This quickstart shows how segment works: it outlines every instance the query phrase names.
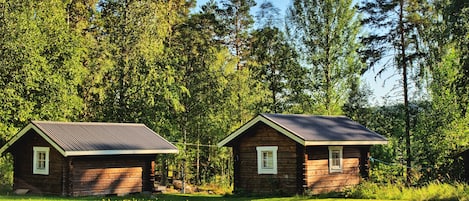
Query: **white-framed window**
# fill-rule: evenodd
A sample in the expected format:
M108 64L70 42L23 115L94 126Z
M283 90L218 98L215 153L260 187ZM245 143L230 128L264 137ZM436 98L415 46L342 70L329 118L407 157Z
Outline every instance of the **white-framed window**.
M50 151L49 147L38 147L34 146L33 149L33 174L49 175L49 152Z
M343 147L341 146L329 146L329 171L330 173L337 172L342 172L343 168Z
M278 146L258 146L257 148L256 146L257 154L258 174L277 174L277 154Z

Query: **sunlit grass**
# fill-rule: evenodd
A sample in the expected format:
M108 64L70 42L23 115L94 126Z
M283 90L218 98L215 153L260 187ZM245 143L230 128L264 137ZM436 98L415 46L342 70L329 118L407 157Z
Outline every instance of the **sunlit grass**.
M147 195L136 195L105 197L63 197L57 196L5 195L0 195L0 201L6 200L23 201L44 201L48 200L59 201L69 201L74 200L81 201L85 200L108 201L306 201L321 200L332 201L337 200L358 201L362 201L366 199L377 200L454 200L469 201L469 185L465 184L452 184L431 183L422 187L416 187L408 188L401 184L391 184L385 185L366 182L342 194L349 198L322 198L322 196L315 196L311 197L307 196L277 197L243 197L236 195L221 195L197 193L198 194L189 194L171 193Z
M379 184L366 182L356 187L351 189L348 193L350 197L358 198L375 199L398 200L454 200L469 201L469 185L460 183L452 185L435 182L429 184L421 187L406 187L402 184Z
M299 196L287 197L271 197L267 198L253 197L244 197L232 196L214 195L192 194L156 194L158 195L146 196L135 196L113 197L79 197L75 198L69 197L47 196L0 196L0 201L6 200L25 201L44 201L48 200L57 201L74 201L72 200L81 201L87 200L106 201L298 201L319 200L323 200L332 201L336 200L359 201L363 201L360 199L316 199L308 197Z

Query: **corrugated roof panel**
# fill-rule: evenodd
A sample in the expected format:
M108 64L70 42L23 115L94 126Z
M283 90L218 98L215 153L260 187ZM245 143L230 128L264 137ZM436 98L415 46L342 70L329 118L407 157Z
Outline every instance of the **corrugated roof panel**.
M316 116L292 114L261 114L261 115L296 135L306 141L387 141L386 138L370 130L358 123L344 116Z
M41 130L66 152L97 151L105 151L110 150L114 151L119 150L123 151L136 150L146 151L153 150L177 150L177 148L143 124L115 123L76 122L55 122L33 121L32 123Z

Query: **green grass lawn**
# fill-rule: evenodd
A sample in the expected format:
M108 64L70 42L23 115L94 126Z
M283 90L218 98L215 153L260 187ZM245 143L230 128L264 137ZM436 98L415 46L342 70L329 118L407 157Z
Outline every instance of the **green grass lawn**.
M322 200L331 201L335 200L348 201L363 201L367 199L375 200L420 200L469 201L469 185L464 183L456 183L452 184L433 182L421 187L407 187L397 184L378 184L370 182L365 182L358 186L353 188L345 192L337 194L324 194L317 197L298 196L288 197L244 197L229 195L228 196L207 194L180 194L175 191L171 193L147 195L139 194L120 197L116 196L110 197L102 197L98 196L90 197L71 197L49 196L19 195L7 195L12 191L0 191L0 201L6 200L21 201L42 201L46 200L65 201L75 200L79 201L84 200L113 201L305 201ZM365 198L365 199L346 199L342 197ZM332 196L339 196L343 198L329 198Z
M6 200L25 201L43 201L47 200L60 201L70 201L75 200L80 201L87 200L110 201L295 201L318 200L312 198L296 196L294 197L276 197L268 198L246 197L227 196L217 195L186 194L157 194L150 196L142 196L138 195L134 196L114 197L80 197L76 198L53 196L30 196L24 195L20 196L14 195L0 195L0 201ZM352 199L320 199L330 201L336 200L340 200L355 201Z

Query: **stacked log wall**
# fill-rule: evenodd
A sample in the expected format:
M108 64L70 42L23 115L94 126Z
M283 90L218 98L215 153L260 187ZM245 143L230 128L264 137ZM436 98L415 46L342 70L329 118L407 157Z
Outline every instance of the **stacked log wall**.
M260 123L246 132L250 132L241 137L233 147L236 161L235 164L235 191L242 192L266 194L278 193L283 194L294 194L298 192L297 165L297 143L263 123ZM258 174L257 163L257 153L256 146L278 146L277 155L277 174Z
M40 194L62 195L62 191L63 185L62 180L64 157L39 135L35 131L29 131L10 148L14 159L14 180L13 189L29 189L29 193ZM33 146L50 147L49 158L49 174L47 175L33 174Z
M103 195L107 195L111 194L122 195L141 192L144 190L153 190L153 180L151 176L154 171L147 168L152 168L151 163L152 159L147 157L130 156L119 156L121 157L104 156L100 157L87 157L73 158L71 176L72 192L72 196Z
M343 167L342 172L329 172L329 153L328 146L310 146L306 148L305 162L306 174L306 182L308 190L312 193L316 194L334 191L340 191L347 187L355 185L359 183L361 179L360 172L360 164L361 148L353 146L343 146Z

